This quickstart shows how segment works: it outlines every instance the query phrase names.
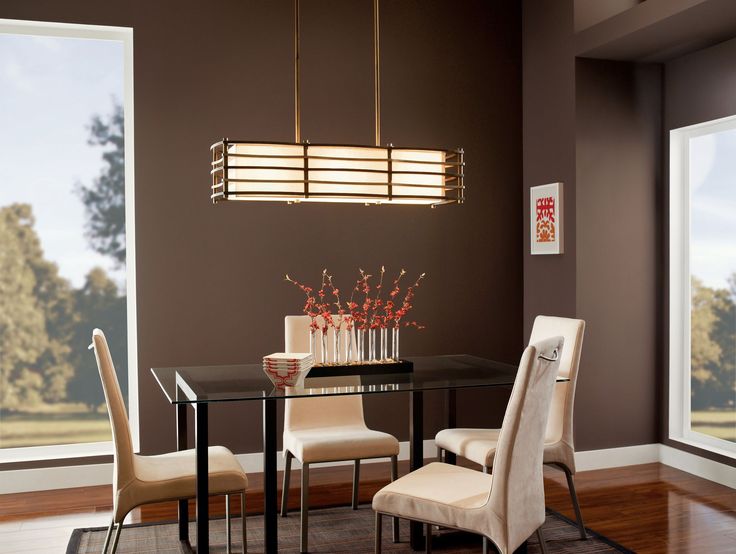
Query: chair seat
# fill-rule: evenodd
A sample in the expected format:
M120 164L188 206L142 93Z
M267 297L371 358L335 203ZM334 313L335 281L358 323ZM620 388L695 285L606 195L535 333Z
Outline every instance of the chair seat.
M436 446L479 464L488 467L492 467L500 429L453 428L440 431L435 438Z
M396 456L399 452L399 442L394 436L362 426L337 426L284 430L283 449L292 453L296 459L303 463L311 463Z
M434 462L404 476L384 487L374 496L372 506L376 512L458 528L467 528L467 510L481 508L488 503L493 476L459 466Z
M136 479L132 484L136 490L136 496L142 503L167 499L196 497L196 461L194 448L155 456L134 456L134 463ZM209 494L214 495L241 492L247 490L248 480L242 467L229 449L221 446L208 447L209 479Z

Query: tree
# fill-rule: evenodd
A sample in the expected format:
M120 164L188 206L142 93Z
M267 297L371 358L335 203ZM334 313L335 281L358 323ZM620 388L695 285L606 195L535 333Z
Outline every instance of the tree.
M87 237L93 249L101 254L111 256L119 266L124 265L126 257L125 232L124 115L122 105L115 103L111 114L104 118L97 115L93 117L89 128L90 132L89 145L105 147L102 157L105 165L91 186L77 185L78 192L85 207L87 216L86 229Z
M75 293L75 302L79 317L71 343L71 360L76 370L75 376L68 385L69 399L86 403L92 411L105 401L94 357L88 352L87 347L91 341L92 327L100 327L105 331L112 358L115 364L122 392L126 395L127 381L125 377L127 368L126 298L119 296L117 286L101 268L94 268L87 274L84 286Z
M34 228L35 221L31 206L26 204L14 204L0 209L0 244L4 245L0 253L0 336L0 365L3 377L2 406L6 408L30 408L44 402L54 402L66 399L66 385L75 372L68 360L69 343L76 319L70 284L59 275L56 264L45 259L38 236Z

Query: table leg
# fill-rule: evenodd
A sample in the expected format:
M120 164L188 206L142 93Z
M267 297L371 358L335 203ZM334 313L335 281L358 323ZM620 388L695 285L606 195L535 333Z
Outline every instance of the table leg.
M197 553L204 553L209 552L209 513L208 499L209 495L208 486L208 407L207 403L196 403L195 408L195 439L196 461L196 497Z
M413 471L422 467L423 463L423 391L415 391L410 393L410 470ZM423 527L421 523L412 521L410 524L410 545L413 550L422 550L424 546Z
M176 409L177 448L180 451L187 449L187 404L177 404ZM189 542L189 523L188 502L185 498L178 502L179 541Z
M278 549L277 488L277 447L276 424L276 399L268 398L263 401L263 438L264 466L264 543L266 553L277 553Z
M456 389L448 389L446 392L447 415L446 424L446 428L451 429L457 427L456 416ZM445 462L449 464L456 464L456 454L445 450Z

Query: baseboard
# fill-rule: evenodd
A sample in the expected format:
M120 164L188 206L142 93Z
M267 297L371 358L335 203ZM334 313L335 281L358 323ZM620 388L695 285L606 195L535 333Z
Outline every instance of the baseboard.
M659 462L714 482L736 489L736 468L661 444L647 444L625 447L579 452L576 455L577 472ZM111 484L113 468L111 464L94 464L90 465L0 471L0 494L27 492ZM262 453L248 453L236 455L239 461L247 473L260 473L263 469L263 460ZM425 440L423 447L425 459L436 456L436 448L433 440ZM401 442L399 460L409 459L409 442ZM353 463L349 461L319 464L320 467L344 465ZM277 459L278 470L284 468L284 457L279 453ZM373 460L365 460L365 464L385 461L381 458ZM300 468L299 464L295 461L293 467Z
M615 448L576 452L575 457L576 471L583 471L652 463L660 461L660 445L656 443Z

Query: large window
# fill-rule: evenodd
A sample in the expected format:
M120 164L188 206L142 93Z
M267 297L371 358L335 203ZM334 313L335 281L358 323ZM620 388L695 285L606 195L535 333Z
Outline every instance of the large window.
M92 329L99 326L106 332L132 419L137 417L133 248L132 93L132 29L128 29L0 20L0 461L62 457L111 452L111 436L103 394L93 354L88 351Z
M736 457L736 116L671 131L670 253L670 438Z

